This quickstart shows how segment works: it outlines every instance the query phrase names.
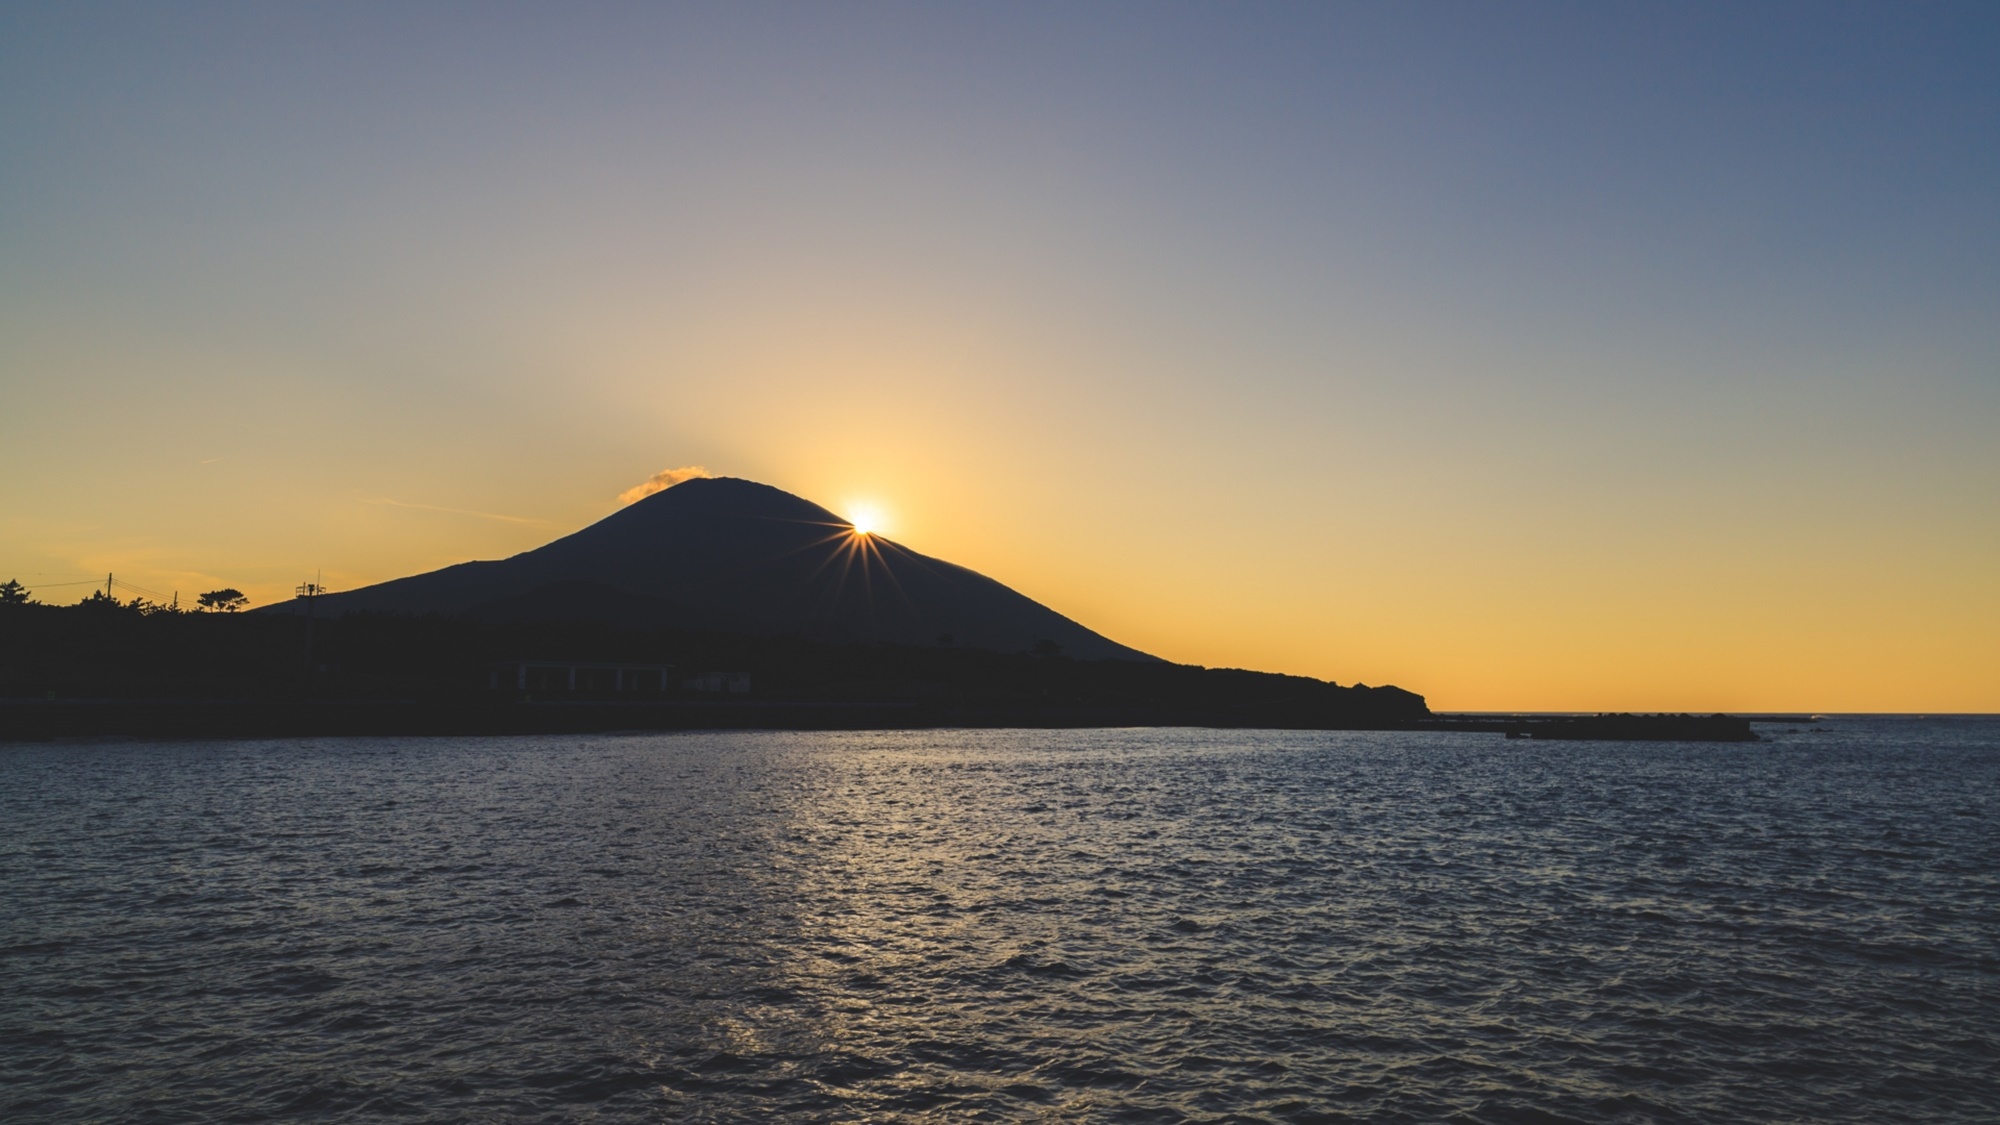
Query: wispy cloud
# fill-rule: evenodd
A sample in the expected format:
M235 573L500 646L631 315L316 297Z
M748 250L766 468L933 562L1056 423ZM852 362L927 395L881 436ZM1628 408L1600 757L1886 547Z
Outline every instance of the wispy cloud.
M485 512L460 508L402 501L384 497L357 497L358 502L409 509L447 513L503 522L528 525L547 525L549 521L537 518Z
M644 482L622 492L618 498L621 503L629 504L692 479L705 478L713 475L702 466L685 466L679 468L663 469Z

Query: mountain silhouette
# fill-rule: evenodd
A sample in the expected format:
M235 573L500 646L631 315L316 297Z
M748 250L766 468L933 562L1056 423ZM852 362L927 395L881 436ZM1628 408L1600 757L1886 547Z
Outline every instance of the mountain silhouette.
M1063 655L1086 659L1157 660L1117 643L973 570L916 553L879 535L855 533L850 524L826 509L782 490L746 480L725 477L693 479L649 496L574 534L504 560L472 562L318 598L316 611L335 616L362 611L459 615L492 621L581 620L803 637L830 643L889 642L908 645L953 645L1009 652L1059 645Z

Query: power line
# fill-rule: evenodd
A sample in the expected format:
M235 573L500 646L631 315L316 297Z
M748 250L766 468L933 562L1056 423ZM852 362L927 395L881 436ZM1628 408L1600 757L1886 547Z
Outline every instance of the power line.
M162 598L168 596L157 591L134 584L127 581L113 578L113 584L131 591L148 595L155 598Z
M51 589L80 586L99 586L107 583L95 578L82 579L56 582L38 582L23 584L30 592ZM109 575L108 585L156 599L165 599L171 595ZM323 587L314 586L317 592L326 592Z
M29 591L89 585L94 587L100 585L99 580L93 578L80 580L59 582L41 582L30 584L24 584ZM110 577L109 585L158 599L171 596L149 588L124 580Z

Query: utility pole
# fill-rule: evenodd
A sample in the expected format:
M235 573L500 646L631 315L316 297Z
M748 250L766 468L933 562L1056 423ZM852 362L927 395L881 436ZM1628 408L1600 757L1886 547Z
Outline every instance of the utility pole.
M108 572L105 590L105 596L108 600L113 597L113 575Z
M295 596L306 601L306 620L304 646L304 671L309 678L313 671L312 651L314 612L313 598L326 592L320 580L320 572L316 570L315 581L304 583L295 588Z

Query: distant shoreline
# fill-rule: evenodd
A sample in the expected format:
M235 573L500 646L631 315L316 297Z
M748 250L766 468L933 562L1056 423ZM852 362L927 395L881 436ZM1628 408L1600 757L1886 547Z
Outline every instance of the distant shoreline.
M1204 708L945 704L886 700L598 701L508 699L485 701L118 699L0 700L0 741L22 742L84 737L204 739L363 736L480 736L593 733L615 731L764 730L1055 729L1125 727L1443 732L1498 734L1518 739L1739 742L1758 741L1752 722L1809 725L1812 716L1568 715L1564 716L1448 715L1400 719L1358 717L1343 721Z

